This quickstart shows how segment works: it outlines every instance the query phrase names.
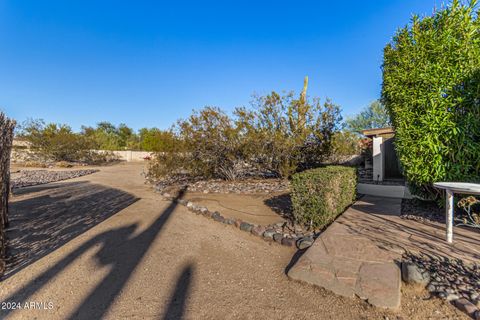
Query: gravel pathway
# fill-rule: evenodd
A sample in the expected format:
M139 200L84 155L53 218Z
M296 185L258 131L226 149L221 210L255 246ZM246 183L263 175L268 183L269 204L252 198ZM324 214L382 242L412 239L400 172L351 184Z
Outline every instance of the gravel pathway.
M40 170L21 170L11 173L11 185L12 189L43 184L65 180L69 179L76 178L98 172L98 170L94 169L87 169L83 170L68 170L62 171Z

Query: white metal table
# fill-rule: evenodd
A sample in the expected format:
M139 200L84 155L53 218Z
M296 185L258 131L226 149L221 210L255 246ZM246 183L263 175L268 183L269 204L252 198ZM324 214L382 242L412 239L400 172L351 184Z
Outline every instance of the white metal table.
M448 243L453 243L453 233L454 199L454 193L465 194L471 194L480 195L480 184L457 182L438 182L434 183L434 187L446 190L446 239Z

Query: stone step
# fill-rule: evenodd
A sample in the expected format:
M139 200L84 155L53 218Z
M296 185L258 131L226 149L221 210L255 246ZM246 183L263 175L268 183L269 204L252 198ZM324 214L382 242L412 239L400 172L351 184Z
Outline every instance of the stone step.
M399 258L398 252L392 252L382 249L359 230L352 229L349 220L356 221L369 218L369 214L350 207L346 212L327 228L313 244L288 272L288 276L292 279L312 284L326 289L343 296L352 298L356 296L367 301L374 306L396 310L400 307L401 293L401 275L400 270L394 260ZM390 211L394 208L399 210L398 199L388 199L387 202L393 202ZM383 208L368 207L368 212L374 212Z

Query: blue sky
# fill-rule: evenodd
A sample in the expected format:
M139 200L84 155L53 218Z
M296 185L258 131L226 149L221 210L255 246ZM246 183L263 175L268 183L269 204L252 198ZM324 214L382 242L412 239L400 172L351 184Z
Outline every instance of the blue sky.
M21 0L0 0L0 109L21 122L28 118L41 118L49 122L69 123L76 130L82 124L91 125L104 120L117 124L122 122L136 129L154 126L167 129L176 119L187 117L192 110L208 105L218 106L230 111L237 106L248 105L253 92L265 94L272 90L301 90L305 74L310 78L309 95L331 98L342 106L344 115L354 114L380 95L382 50L397 28L409 23L412 13L431 14L437 0L333 1L164 1Z

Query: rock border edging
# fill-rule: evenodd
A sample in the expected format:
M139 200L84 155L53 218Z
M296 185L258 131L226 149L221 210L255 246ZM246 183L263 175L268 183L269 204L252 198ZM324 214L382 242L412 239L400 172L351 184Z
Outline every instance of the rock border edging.
M161 193L161 196L166 200L173 201L186 207L190 211L208 218L220 223L233 226L245 232L249 233L270 243L274 242L281 245L289 247L295 247L300 250L309 248L313 243L318 234L289 237L286 236L270 226L257 225L240 219L233 219L222 216L220 212L216 211L212 212L206 207L197 205L190 201L183 199L179 199L170 195L169 193Z

